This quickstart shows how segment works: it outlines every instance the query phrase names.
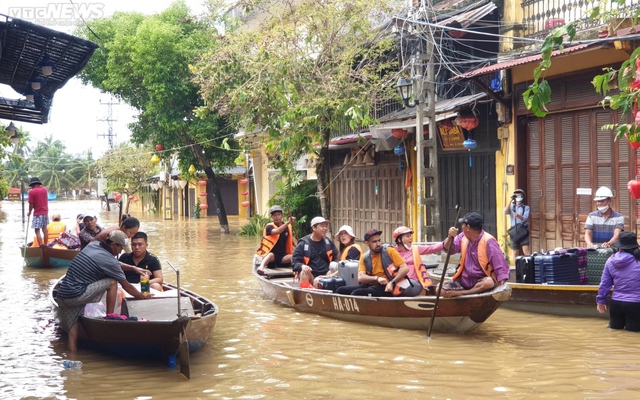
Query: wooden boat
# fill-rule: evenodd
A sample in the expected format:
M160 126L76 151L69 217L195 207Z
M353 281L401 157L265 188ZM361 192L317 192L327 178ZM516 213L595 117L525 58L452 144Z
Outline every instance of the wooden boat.
M181 335L185 335L188 343L188 353L196 352L203 346L214 329L219 309L213 302L186 289L180 289L180 306L178 306L177 287L166 282L163 286L165 292L157 292L153 299L139 300L128 297L122 298L121 315L144 318L144 321L125 320L83 316L79 318L80 329L79 334L79 343L106 354L136 358L151 358L176 357L181 343ZM55 297L60 279L50 289L50 300L57 310L57 304Z
M25 259L26 265L33 268L64 268L68 267L73 259L81 251L78 249L66 249L50 247L26 247L26 255L24 247L20 247L20 253Z
M436 296L404 297L370 297L342 295L325 290L311 289L302 289L292 278L291 269L279 269L267 270L264 275L258 275L255 266L253 271L260 284L263 291L272 301L292 307L300 311L318 314L342 320L395 328L419 330L428 330ZM479 326L504 302L508 300L512 292L508 285L502 285L493 291L480 294L450 298L440 298L433 327L433 331L456 333L465 333Z

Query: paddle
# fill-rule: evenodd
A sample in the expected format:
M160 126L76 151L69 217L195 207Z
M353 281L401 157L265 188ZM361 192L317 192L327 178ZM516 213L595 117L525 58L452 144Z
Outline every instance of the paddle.
M30 215L28 215L26 228L25 229L25 238L23 250L23 268L26 264L26 257L27 243L29 231L30 219Z
M430 339L431 334L437 310L444 280L445 280L446 272L451 253L451 249L453 244L453 238L447 237L448 242L449 240L449 244L441 277L436 294L436 298L429 326L427 335L427 339ZM454 222L454 226L457 225L458 221L460 217L460 213L461 207L458 205L456 205L457 214Z
M188 344L188 340L186 336L186 325L180 335L179 353L180 361L180 372L186 377L190 380L190 361ZM180 300L181 295L180 288L180 273L179 269L175 268L170 261L167 260L167 264L176 272L177 280L176 291L177 289L177 302L178 300L177 309L177 313L178 319L182 317L181 303Z

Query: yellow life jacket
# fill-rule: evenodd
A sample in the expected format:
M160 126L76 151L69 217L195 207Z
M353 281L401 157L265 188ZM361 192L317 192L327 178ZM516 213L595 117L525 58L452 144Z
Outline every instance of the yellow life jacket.
M267 235L267 226L273 226L273 229L279 228L273 222L269 222L265 227L263 231L263 235L260 246L256 252L258 256L263 257L271 251L277 242L280 236L279 234L275 234ZM287 226L288 234L286 245L286 254L293 254L293 237L291 224Z
M489 240L496 240L493 236L486 232L485 231L478 244L478 260L481 268L487 276L492 278L497 281L497 277L488 257L486 251L486 247ZM460 267L456 273L452 278L454 280L460 277L464 268L468 249L470 244L470 240L463 236L461 243L461 254Z
M433 283L429 276L429 274L426 265L423 263L417 246L412 246L412 252L414 268L417 277L422 287L427 288L433 285Z
M48 243L60 237L61 233L66 231L66 226L63 222L57 221L53 221L55 222L52 222L47 225L48 235L46 242Z
M362 254L362 250L360 246L359 245L354 243L354 244L347 246L342 253L340 259L340 261L345 261L351 248L354 247Z

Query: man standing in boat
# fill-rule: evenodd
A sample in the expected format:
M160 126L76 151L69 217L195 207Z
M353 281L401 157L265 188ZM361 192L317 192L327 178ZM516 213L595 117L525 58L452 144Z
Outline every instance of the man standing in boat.
M124 232L117 230L109 234L105 242L93 241L74 258L59 286L56 296L56 300L59 306L58 315L60 322L60 327L68 333L68 348L69 352L77 351L78 319L83 313L86 304L100 301L101 296L106 292L106 313L109 314L114 312L119 282L126 292L138 299L146 299L151 298L152 294L142 294L127 281L118 261L115 257L122 251L123 247L128 245L128 238Z
M293 249L295 245L292 230L292 226L295 221L295 217L290 216L287 221L283 222L283 213L282 209L279 205L275 205L270 208L270 213L272 222L267 224L264 229L261 243L256 256L263 257L257 272L262 275L265 268L291 267Z
M338 250L333 241L326 237L328 229L328 222L322 216L317 216L312 219L311 224L312 233L300 239L296 247L292 257L293 267L293 271L299 274L300 278L300 287L316 287L317 283L315 279L328 274L331 261L337 261L338 255Z
M28 216L33 212L32 228L34 229L36 238L39 246L45 246L48 235L48 231L47 227L49 223L48 214L48 191L46 187L45 188L37 177L32 177L29 184L30 188L28 195L28 201L29 205ZM40 232L42 229L42 236Z
M457 221L461 224L462 232L458 234L458 229L454 227L449 228L449 235L453 240L452 248L448 250L452 241L448 237L443 243L444 248L452 254L461 253L460 265L452 280L442 283L443 297L454 297L462 295L480 293L489 291L509 280L510 269L501 251L499 244L493 236L483 230L483 218L479 213L472 212Z

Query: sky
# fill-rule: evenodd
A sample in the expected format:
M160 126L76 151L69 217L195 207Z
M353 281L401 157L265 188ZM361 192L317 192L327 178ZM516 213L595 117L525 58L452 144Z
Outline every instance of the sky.
M68 153L79 154L91 150L94 158L100 157L108 148L108 139L99 135L106 135L108 131L108 108L107 103L119 101L91 86L85 86L76 78L72 78L67 84L57 91L54 97L49 122L43 125L18 122L14 122L18 127L29 132L31 138L30 147L34 147L38 141L50 136L64 143ZM73 12L73 6L70 0L1 0L0 5L0 14L22 19L56 30L72 34L78 19L71 16ZM73 0L77 10L81 10L85 20L107 17L118 11L134 11L149 14L158 13L170 6L173 0ZM122 102L112 105L113 132L117 135L114 140L116 144L128 141L131 134L126 125L134 120L135 111ZM196 16L205 12L204 0L184 0ZM0 96L12 98L21 98L8 86L0 84ZM0 120L6 126L12 121ZM42 20L41 15L47 16Z

